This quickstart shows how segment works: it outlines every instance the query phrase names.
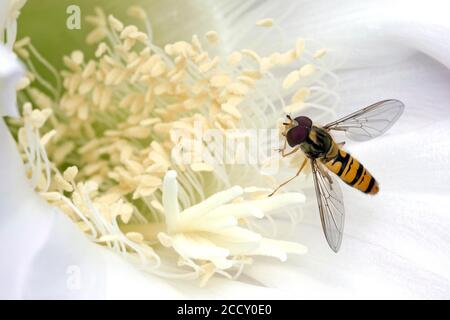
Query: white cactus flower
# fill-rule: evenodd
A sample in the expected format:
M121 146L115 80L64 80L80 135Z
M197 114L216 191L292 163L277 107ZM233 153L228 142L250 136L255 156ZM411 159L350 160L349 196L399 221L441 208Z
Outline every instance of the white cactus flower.
M0 67L0 116L11 116L15 117L19 116L17 109L16 100L16 88L20 81L24 76L25 72L23 67L13 53L2 45L0 45L0 60L3 62Z
M387 0L375 3L347 0L331 11L326 1L272 2L219 1L214 3L138 0L117 10L115 1L105 1L103 10L81 7L92 27L83 21L82 32L65 32L66 44L53 49L39 44L39 33L51 38L55 26L40 22L47 32L33 28L36 4L1 0L0 9L0 107L0 143L0 256L9 256L0 263L0 297L17 298L448 298L450 293L449 220L445 210L448 200L449 114L447 109L450 57L446 44L450 31L445 15L446 1L395 1L386 13ZM235 137L235 131L275 129L286 112L309 115L320 125L385 97L402 99L407 109L400 123L380 139L348 147L380 180L381 193L370 199L343 187L347 211L343 248L337 256L328 250L320 228L311 178L307 172L272 198L266 197L278 183L295 174L301 155L281 161L270 157L261 163L238 164L224 164L213 161L210 139L199 144L195 134L217 129L225 138ZM257 145L268 154L278 136L270 136ZM68 15L60 2L51 9L57 18ZM178 151L195 161L184 163ZM87 36L88 45L76 37ZM132 16L123 23L126 10ZM257 159L255 150L248 153Z

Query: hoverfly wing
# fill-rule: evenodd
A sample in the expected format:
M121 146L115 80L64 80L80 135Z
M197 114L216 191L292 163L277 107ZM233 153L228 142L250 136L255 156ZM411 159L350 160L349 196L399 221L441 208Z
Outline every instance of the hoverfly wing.
M378 137L391 128L404 111L404 104L398 100L391 99L378 102L353 113L347 116L326 125L323 129L331 130L344 131L349 139L357 141L366 141Z
M322 164L311 158L311 166L313 174L315 188L322 226L326 239L329 245L334 252L338 252L342 241L345 216L344 206L342 192L338 182L332 173L327 172L325 168L319 166Z

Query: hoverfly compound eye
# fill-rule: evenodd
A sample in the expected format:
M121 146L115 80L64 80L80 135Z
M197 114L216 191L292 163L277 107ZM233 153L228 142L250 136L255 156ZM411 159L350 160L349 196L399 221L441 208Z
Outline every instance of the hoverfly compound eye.
M294 120L297 122L298 126L307 127L305 128L311 129L312 125L312 120L309 118L305 116L299 116L301 117L296 117Z
M292 128L287 132L286 137L288 144L292 147L293 147L305 141L309 133L309 129L305 127L297 126Z
M293 147L304 142L306 139L309 133L312 126L312 120L307 117L301 116L302 117L297 117L294 121L298 124L287 131L286 137L288 144L292 147Z

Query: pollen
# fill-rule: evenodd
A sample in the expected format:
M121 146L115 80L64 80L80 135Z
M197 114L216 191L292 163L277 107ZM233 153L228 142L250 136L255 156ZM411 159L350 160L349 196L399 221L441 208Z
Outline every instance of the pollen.
M68 168L64 171L64 179L67 181L74 181L75 178L78 173L78 168L76 166L72 166Z
M219 36L217 32L212 30L213 31L208 31L205 35L206 39L211 43L216 44L219 40Z
M235 51L228 56L227 61L231 66L235 66L240 62L242 58L242 54L239 52Z
M302 77L307 77L311 75L315 72L316 69L314 65L312 64L305 64L307 65L302 66L299 71L299 75Z
M274 23L273 19L271 18L264 18L266 19L261 19L256 22L256 26L263 27L272 27Z
M110 25L115 31L120 32L124 29L124 26L122 22L117 19L112 15L109 15L108 17L108 21Z
M301 102L296 102L298 103L293 103L284 107L283 109L285 113L289 114L294 113L296 113L300 111L304 108L304 104Z
M231 83L231 78L226 74L217 74L213 76L212 76L210 80L210 85L213 87L224 87Z
M127 11L127 13L129 16L137 18L143 20L147 19L147 15L144 9L138 6L131 6Z
M194 171L199 172L210 172L214 170L214 167L205 163L195 163L191 165L191 169Z
M144 237L141 233L135 232L130 232L126 233L127 238L134 242L139 244L143 242L144 241Z
M17 83L16 90L19 91L24 89L30 85L31 81L28 77L25 77L23 78Z
M289 73L284 80L282 84L283 89L288 89L292 87L300 78L300 72L296 70Z
M310 89L305 87L301 87L303 88L298 89L294 95L293 96L291 100L292 103L296 103L304 101L310 94Z
M254 50L248 49L244 49L240 52L245 55L253 59L253 60L259 64L260 64L261 60L261 58Z
M304 52L305 46L305 40L303 39L298 39L295 46L295 54L298 59L302 54Z
M316 59L319 59L326 55L327 51L325 48L321 48L323 49L319 49L314 53L313 57Z

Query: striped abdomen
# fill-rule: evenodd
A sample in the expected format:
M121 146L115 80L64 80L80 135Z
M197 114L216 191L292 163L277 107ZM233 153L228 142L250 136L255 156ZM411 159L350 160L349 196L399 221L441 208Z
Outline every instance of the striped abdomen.
M372 175L365 169L361 163L360 163L348 153L340 148L335 144L332 148L332 157L322 161L328 169L340 177L345 183L365 193L372 195L378 193L379 189L378 183Z

